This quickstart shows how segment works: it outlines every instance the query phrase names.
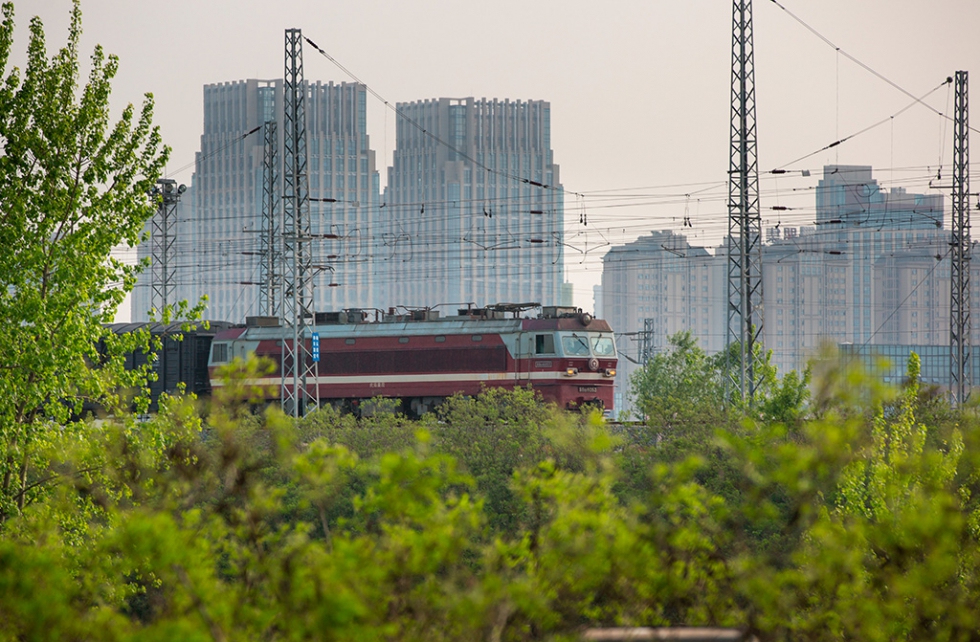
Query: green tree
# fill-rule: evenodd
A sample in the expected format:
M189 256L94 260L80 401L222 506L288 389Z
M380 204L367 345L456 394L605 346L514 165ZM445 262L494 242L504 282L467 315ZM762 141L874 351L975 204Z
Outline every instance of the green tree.
M31 19L26 69L7 68L14 34L14 4L4 3L0 28L0 248L0 390L0 521L23 507L37 487L30 482L34 460L52 422L65 423L85 399L109 401L120 383L126 383L121 365L107 356L135 347L134 338L113 337L103 328L135 283L138 266L127 266L110 254L121 242L133 247L140 241L144 223L155 210L148 195L169 154L152 122L153 100L148 93L139 112L129 104L115 124L109 123L110 84L118 69L118 59L96 47L90 59L91 70L84 86L79 87L79 43L81 32L81 12L77 0L72 10L67 44L49 59L41 20ZM101 341L109 353L97 352Z
M513 474L522 467L533 466L547 457L543 452L549 448L544 427L550 416L550 410L531 389L516 388L510 391L500 388L490 388L475 397L455 396L447 400L425 421L434 438L436 448L458 460L467 472L472 475L488 504L492 525L495 529L514 530L520 518L520 507L511 487Z
M439 451L437 437L421 429L409 445L398 439L364 457L330 440L351 437L352 428L332 426L336 416L299 425L275 409L257 415L247 410L264 367L258 362L232 364L205 427L189 399L163 398L159 415L145 425L114 418L50 437L50 470L59 477L51 492L8 521L0 537L0 639L82 639L573 640L589 626L724 625L745 627L761 639L976 640L975 604L980 596L980 514L977 510L978 451L971 440L930 441L917 411L915 361L907 385L897 396L862 378L839 370L836 381L816 381L821 413L795 427L776 421L716 431L715 443L725 454L734 494L716 493L702 478L718 462L705 455L649 460L647 490L624 497L616 490L623 473L620 443L577 414L562 415L562 422L583 421L580 432L548 425L548 415L519 395L500 394L455 407L442 418L485 430L473 439L502 444L504 462L464 447L465 429L448 436L460 459ZM510 479L511 496L494 509L487 500L498 487L473 478L469 470ZM505 444L532 424L542 429L540 448L521 452ZM490 530L497 509L519 516L511 528ZM964 435L975 428L977 418L963 415Z
M648 423L668 431L675 427L697 422L715 422L724 415L724 382L721 378L717 360L706 354L689 331L683 331L668 337L669 347L667 351L657 354L640 370L635 373L630 382L630 394L633 401Z
M644 419L643 423L625 432L621 464L625 473L621 490L626 497L644 497L653 490L651 472L658 465L681 465L694 456L705 463L695 470L698 481L713 492L726 496L734 495L732 486L736 469L725 451L718 446L717 432L728 426L733 416L725 403L725 385L718 357L706 354L688 330L669 337L669 350L653 357L631 380L631 394Z
M731 507L749 524L765 523L782 544L765 549L746 547L730 556L740 572L737 591L747 600L747 624L764 639L961 640L976 639L975 605L980 587L980 566L975 491L977 451L969 452L956 430L947 442L929 442L928 429L914 415L918 402L918 359L914 354L909 363L908 381L898 395L838 360L822 368L815 385L818 414L789 436L784 425L772 424L750 435L726 439L746 471L745 502Z
M741 356L739 343L732 343L727 350L716 354L712 358L727 392L730 406L749 418L764 422L778 422L791 425L798 425L807 411L811 373L808 365L801 374L793 369L780 378L776 367L772 363L772 350L764 351L760 344L755 345L753 378L755 387L753 398L742 400L736 383L740 376Z

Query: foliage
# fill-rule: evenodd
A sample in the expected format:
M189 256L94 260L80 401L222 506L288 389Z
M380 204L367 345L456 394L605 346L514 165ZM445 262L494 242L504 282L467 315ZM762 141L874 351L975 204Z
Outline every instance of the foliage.
M630 388L631 397L649 424L669 431L679 425L688 426L692 423L715 423L724 417L725 385L717 360L711 358L697 345L697 341L689 331L683 331L669 337L669 349L654 356L644 367L633 375Z
M153 100L148 94L139 113L130 104L115 125L109 119L110 82L118 70L118 60L97 46L90 59L88 82L79 88L80 8L74 4L67 44L49 59L40 19L31 20L26 69L7 69L14 32L13 4L4 3L0 37L0 244L4 249L0 261L0 521L23 508L34 497L32 476L53 425L64 425L87 398L112 405L118 384L136 384L141 373L127 374L112 356L146 345L147 336L114 337L104 327L135 282L137 266L127 266L109 254L121 242L134 247L154 207L147 196L168 155L152 122Z
M112 420L57 434L48 453L55 490L8 522L0 539L0 639L34 637L121 639L417 639L574 640L583 627L687 624L745 626L761 639L973 639L980 574L980 514L975 499L980 455L953 429L945 443L925 438L913 359L908 383L896 397L867 379L839 370L837 382L817 382L821 415L792 425L774 421L718 430L707 454L695 440L665 456L656 446L634 450L628 435L613 439L594 416L573 415L542 405L529 392L490 390L474 399L457 398L420 423L384 411L359 420L327 410L296 424L274 409L250 413L251 383L265 372L263 363L233 363L205 425L188 399L164 398L159 416L145 424ZM646 485L624 494L627 464L646 470ZM710 473L723 462L729 482L718 486ZM973 415L960 415L962 426L976 424ZM385 447L371 447L374 434Z
M771 353L761 354L761 347L757 346L756 395L748 406L736 398L731 382L732 370L739 359L739 345L733 344L726 351L709 357L699 346L690 331L682 331L668 338L669 349L656 355L640 370L634 374L630 383L630 394L633 402L640 410L647 424L670 434L678 424L688 429L694 424L711 424L718 426L726 423L728 407L733 407L742 414L757 417L763 421L796 424L803 418L809 396L810 369L801 374L792 371L780 379L771 363Z
M724 453L716 443L715 435L717 430L730 424L731 418L725 405L725 383L718 359L705 354L689 331L677 333L669 338L669 349L656 355L640 370L634 373L630 383L630 392L634 405L639 408L644 421L630 425L624 433L624 447L622 453L622 466L625 473L620 492L626 496L643 496L652 491L651 467L660 464L679 465L694 454L706 462L695 474L716 493L730 492L728 475L723 472L733 470Z
M494 528L513 531L521 517L520 508L511 487L511 479L515 471L523 465L532 465L547 458L545 451L549 447L542 428L549 418L549 410L536 399L534 392L528 389L519 389L509 392L501 388L489 388L477 398L469 398L458 395L446 401L425 421L439 449L457 460L473 477L481 493L486 499L492 518L491 524Z

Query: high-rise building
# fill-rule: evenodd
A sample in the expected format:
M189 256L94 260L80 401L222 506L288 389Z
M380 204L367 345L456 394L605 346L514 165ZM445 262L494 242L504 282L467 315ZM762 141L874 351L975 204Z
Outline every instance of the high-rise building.
M659 230L628 244L611 248L603 257L602 283L596 314L607 321L619 337L618 345L621 356L616 383L616 408L629 411L629 400L627 396L630 377L647 356L667 349L667 337L688 329L702 348L711 353L722 351L725 339L724 301L727 295L726 262L701 247L691 246L685 236Z
M423 306L508 302L569 303L562 300L563 193L551 146L549 102L443 98L399 104L393 165L389 170L379 237L383 254L379 262L388 272L385 291L386 305Z
M247 315L259 314L260 234L263 192L264 148L262 129L245 135L270 120L278 121L278 163L283 160L282 80L248 80L205 85L204 90L204 126L191 189L183 196L183 212L178 218L176 298L196 302L203 294L209 297L207 317L240 322ZM366 89L363 84L307 82L306 97L308 168L313 263L318 272L314 279L314 307L317 311L359 307L378 307L376 289L378 285L372 231L378 215L380 180L366 130ZM140 287L134 299L133 320L144 320L148 305L142 294L150 288Z
M878 346L885 354L908 354L904 346L949 346L949 230L943 230L943 201L941 195L911 194L899 186L886 191L878 187L868 166L827 166L817 189L817 225L769 230L763 249L764 343L780 373L802 368L823 342L852 346L863 355ZM664 230L609 251L604 258L599 315L609 321L615 331L630 335L619 340L620 350L636 360L665 348L668 336L689 329L709 354L724 349L726 266L723 245L710 255L704 248L690 247L683 237ZM621 362L618 394L625 394L629 374L637 366ZM972 300L980 300L980 268L971 270ZM972 341L980 344L980 327L972 330ZM617 398L617 408L628 409L627 399ZM946 384L933 373L930 383Z
M898 186L885 191L872 176L872 167L831 165L823 167L823 176L816 188L816 224L790 236L776 234L764 249L765 322L766 346L773 351L773 360L782 372L802 366L823 341L861 345L941 345L948 342L949 262L946 253L949 232L942 229L944 218L942 194L913 194Z
M857 228L868 231L887 230L898 230L939 229L943 227L943 196L937 193L928 195L907 193L904 188L895 187L887 191L881 188L873 177L871 166L828 165L823 167L823 177L818 183L816 190L816 224L824 229L835 227Z

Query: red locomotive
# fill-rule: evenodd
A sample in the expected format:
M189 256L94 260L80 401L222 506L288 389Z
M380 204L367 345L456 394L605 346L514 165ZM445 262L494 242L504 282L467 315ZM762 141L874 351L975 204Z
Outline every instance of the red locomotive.
M365 401L378 396L399 399L406 414L420 415L455 393L475 395L484 387L530 386L546 399L568 409L589 405L612 410L617 357L613 333L608 324L576 308L543 306L538 318L519 318L536 304L500 304L484 308L461 309L456 316L440 316L436 310L417 310L404 314L375 314L375 320L368 321L368 313L360 310L317 314L312 332L318 335L320 357L312 384L321 403L356 411ZM212 344L209 365L213 386L215 367L251 353L281 363L283 342L291 341L291 331L269 317L252 317L245 326L218 332ZM277 372L262 382L280 394L281 375Z

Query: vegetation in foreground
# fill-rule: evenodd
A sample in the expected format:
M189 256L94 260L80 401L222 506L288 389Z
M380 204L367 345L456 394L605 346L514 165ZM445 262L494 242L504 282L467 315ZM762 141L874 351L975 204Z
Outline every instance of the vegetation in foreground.
M573 415L542 405L532 392L490 390L477 398L455 398L418 423L384 411L360 420L325 409L296 424L276 410L250 413L248 379L260 365L239 363L204 424L191 399L166 399L157 418L142 424L125 415L51 432L35 482L41 490L22 511L5 519L0 540L0 639L340 639L575 640L585 626L716 624L749 628L762 639L974 639L980 565L976 496L978 451L972 417L926 426L916 417L931 403L920 396L913 358L906 387L890 392L849 371L830 373L796 425L724 417L715 427L649 424L613 432L598 415Z

